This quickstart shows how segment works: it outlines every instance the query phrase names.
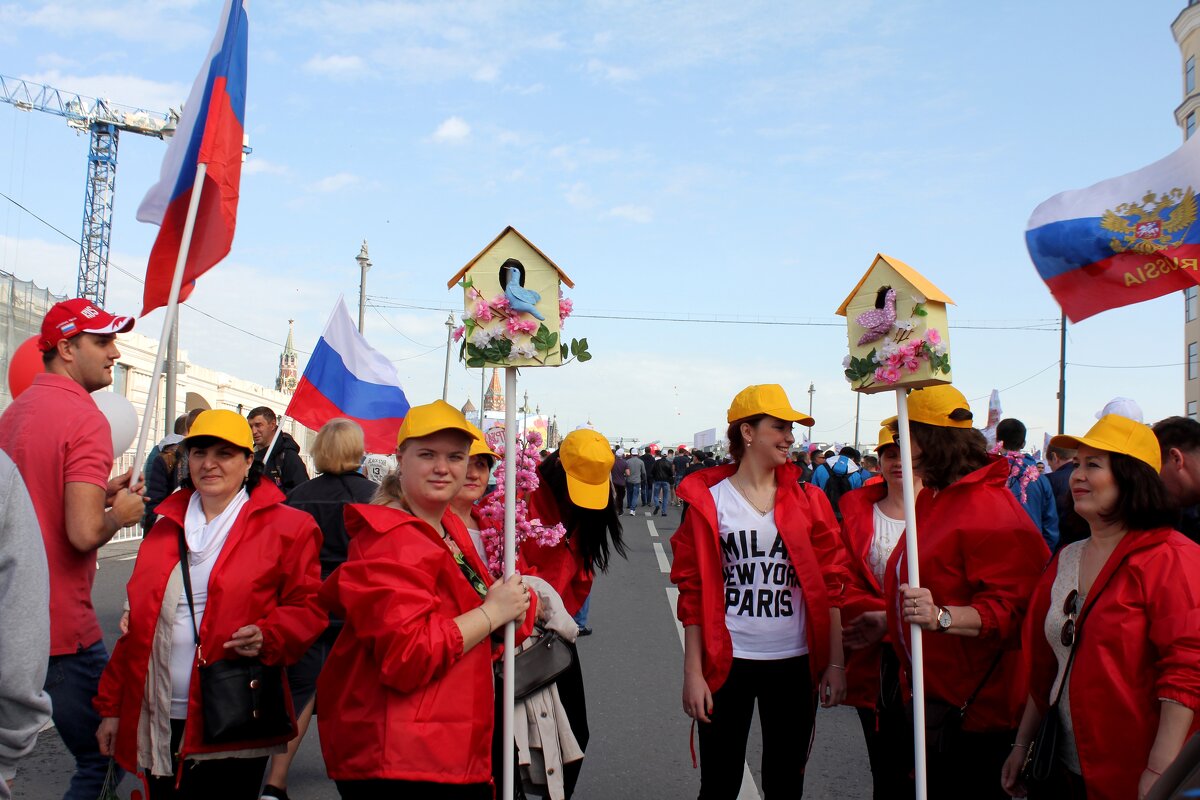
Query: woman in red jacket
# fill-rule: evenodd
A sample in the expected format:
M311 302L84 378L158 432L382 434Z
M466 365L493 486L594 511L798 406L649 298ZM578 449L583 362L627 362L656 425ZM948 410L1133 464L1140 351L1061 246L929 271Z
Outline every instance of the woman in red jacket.
M442 400L409 409L397 437L398 479L384 484L374 506L349 505L345 514L351 540L347 560L321 587L322 603L347 621L317 683L322 702L318 723L326 768L343 798L492 798L493 672L489 637L508 623L526 616L530 595L516 573L507 581L491 581L463 525L448 506L464 483L470 445L476 436L461 413Z
M842 543L847 555L849 575L841 615L849 621L843 628L843 642L847 652L847 695L844 703L856 707L866 741L876 800L913 796L913 757L912 730L905 711L898 659L886 639L887 623L883 586L887 564L904 531L903 485L899 451L890 427L881 427L876 450L881 468L880 481L844 494L840 500ZM920 480L916 479L916 491L920 491Z
M197 666L226 658L257 658L269 666L295 662L328 624L318 605L320 532L311 516L283 505L284 495L269 481L260 481L262 466L253 460L253 437L247 421L233 411L213 410L200 414L182 445L188 454L188 475L180 490L159 504L159 520L142 543L127 591L130 603L128 632L119 639L101 681L95 704L103 719L97 734L101 750L129 770L141 769L150 799L215 797L251 800L257 797L269 753L284 752L293 732L271 739L213 745L203 743L204 718ZM181 537L186 544L193 603L187 600L180 562Z
M1027 793L1018 775L1043 715L1056 712L1061 722L1056 772L1047 785L1029 786L1029 796L1096 800L1144 798L1197 726L1196 712L1200 699L1200 548L1171 528L1175 517L1159 474L1161 449L1150 427L1114 414L1103 416L1084 437L1057 436L1050 445L1077 449L1078 464L1069 481L1075 510L1089 525L1090 537L1062 548L1037 586L1024 632L1029 691L1023 718L1001 778L1005 790L1019 798Z
M800 470L788 460L794 422L810 426L813 419L793 409L780 385L749 386L735 397L728 412L730 452L735 463L692 473L681 482L677 494L689 505L671 541L674 555L671 579L679 588L677 614L685 630L683 708L700 726L701 800L720 800L739 796L748 734L756 701L763 733L762 788L767 797L800 797L818 697L824 707L842 702L846 686L839 607L846 575L835 516L822 490L799 482Z
M1049 557L1048 549L1029 517L1006 486L1008 462L987 454L984 436L971 426L972 415L965 397L952 386L942 385L911 391L908 401L914 470L924 487L916 501L921 588L908 587L907 550L902 543L894 549L885 577L888 622L893 648L908 674L911 624L917 624L929 634L923 637L926 704L928 797L932 798L1006 798L994 778L1008 753L1025 694L1019 664L1020 627L1031 593Z

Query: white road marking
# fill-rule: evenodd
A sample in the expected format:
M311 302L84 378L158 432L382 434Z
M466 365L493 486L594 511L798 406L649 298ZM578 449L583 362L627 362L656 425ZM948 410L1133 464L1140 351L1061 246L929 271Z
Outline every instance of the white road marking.
M671 571L671 567L661 543L654 541L653 546L660 570L663 573L669 574Z
M646 523L649 530L650 536L654 537L658 537L658 533L655 524L653 520L647 520Z
M744 765L743 779L737 800L761 800L761 795L755 783L747 762ZM672 616L676 624L677 631L682 647L684 643L684 632L682 624L678 619L677 606L679 592L677 587L665 587Z

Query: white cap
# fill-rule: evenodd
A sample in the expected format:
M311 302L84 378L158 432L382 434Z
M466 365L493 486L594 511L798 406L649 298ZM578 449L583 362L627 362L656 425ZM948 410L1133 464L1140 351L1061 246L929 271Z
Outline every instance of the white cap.
M166 435L159 441L157 446L161 450L168 446L176 445L182 442L185 437L180 434L172 433Z
M1096 419L1100 419L1105 416L1111 414L1116 414L1133 420L1139 423L1144 422L1142 409L1135 400L1125 397L1116 397L1111 400L1099 411L1095 415Z

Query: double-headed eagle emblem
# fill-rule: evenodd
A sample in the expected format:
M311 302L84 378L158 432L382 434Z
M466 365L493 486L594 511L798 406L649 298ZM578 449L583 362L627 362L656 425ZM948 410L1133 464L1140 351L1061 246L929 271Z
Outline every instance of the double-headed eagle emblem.
M1182 243L1189 229L1197 220L1197 204L1193 189L1189 186L1186 190L1175 188L1160 195L1153 192L1147 192L1140 203L1124 203L1111 210L1106 210L1100 221L1101 228L1116 234L1110 241L1110 246L1114 253L1134 252L1146 255L1151 255Z

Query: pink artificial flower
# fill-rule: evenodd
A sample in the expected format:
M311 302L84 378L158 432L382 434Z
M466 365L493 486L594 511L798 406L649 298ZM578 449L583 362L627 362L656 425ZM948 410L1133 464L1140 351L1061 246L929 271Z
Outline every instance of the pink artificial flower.
M459 326L454 330L452 334L454 341L461 341L462 338L465 332L465 326Z
M931 328L926 331L925 340L931 346L935 346L941 343L942 340L939 331L935 328Z
M884 366L888 368L895 369L900 367L904 359L904 355L901 350L897 350L886 357Z
M509 307L509 303L507 298L502 292L492 300L490 302L491 307L498 310L507 310Z
M569 299L563 296L560 287L559 313L560 317L560 327L564 324L566 319L570 316L573 311L573 302Z
M472 286L467 289L466 296L469 301L479 300L481 296L477 289Z
M507 320L506 325L510 334L517 335L534 333L537 329L537 322L531 319L525 320L510 316Z
M900 380L900 373L898 368L891 366L881 366L875 370L874 375L875 380L882 383L893 384Z
M490 322L493 318L492 307L481 300L476 303L473 317L476 321L485 323Z

